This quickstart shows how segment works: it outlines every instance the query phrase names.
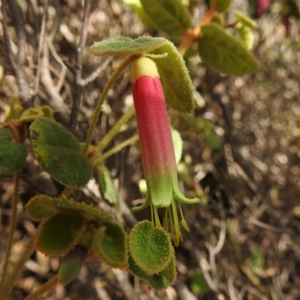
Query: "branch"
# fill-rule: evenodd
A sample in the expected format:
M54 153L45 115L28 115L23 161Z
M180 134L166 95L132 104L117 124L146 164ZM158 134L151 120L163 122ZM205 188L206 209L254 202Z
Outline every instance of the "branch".
M14 25L17 33L18 41L18 50L16 59L11 54L10 45L7 29L6 14L6 0L2 0L3 18L3 22L5 34L6 46L14 71L18 85L20 94L21 100L26 108L30 106L29 101L31 97L29 89L29 85L26 79L26 76L23 69L23 65L25 58L26 50L25 52L26 44L25 27L20 9L20 8L15 0L11 0L7 3L10 10L13 16ZM13 63L12 59L17 61Z
M40 35L38 43L38 48L36 74L35 82L34 86L34 90L35 100L36 100L38 92L39 85L40 73L41 65L40 67L41 61L41 56L44 43L45 35L45 26L48 14L48 0L45 0L44 7L44 13L42 19L41 27L40 31Z
M71 113L69 123L69 127L70 131L74 133L77 121L80 106L80 102L82 91L81 81L82 79L82 57L84 48L86 43L87 33L87 29L91 4L91 0L86 0L84 14L84 18L82 30L79 44L77 50L77 55L75 69L75 82L76 80L73 100L73 104L71 109Z

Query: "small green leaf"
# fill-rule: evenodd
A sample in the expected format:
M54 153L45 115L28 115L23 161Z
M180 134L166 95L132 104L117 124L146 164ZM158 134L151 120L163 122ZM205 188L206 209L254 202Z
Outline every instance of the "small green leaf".
M227 11L231 4L232 0L210 0L210 3L211 7L215 7L216 9L219 13L223 13L223 12Z
M22 104L19 98L11 98L9 102L9 108L6 114L5 118L4 123L7 123L13 120L17 120L19 117L23 108L22 109Z
M73 249L66 254L62 260L62 261L59 268L58 277L59 283L65 285L69 283L76 278L81 269L88 251L86 248L80 245L76 245Z
M234 14L237 21L245 26L249 27L253 29L257 29L258 27L257 23L253 20L243 14L239 11L236 11L235 9Z
M36 245L37 250L38 250L46 255L56 256L65 254L72 249L80 238L84 230L85 221L79 213L62 212L55 215L40 225L41 229L37 237L35 246Z
M191 17L188 11L185 7L180 0L151 0L153 1L145 0L141 0L141 3L145 11L149 17L156 25L159 29L167 33L171 37L179 37L183 35L184 28L185 29L191 28L192 24Z
M210 289L207 283L203 274L201 273L195 273L191 278L191 288L192 292L198 295L202 295L205 294L210 291Z
M11 135L8 129L4 128L0 128L0 174L12 174L17 171L23 168L26 162L26 158L27 154L26 148L24 144L18 144L13 142Z
M172 138L174 147L176 162L177 165L180 162L182 154L183 142L180 133L176 130L172 128Z
M146 281L153 289L158 290L162 290L167 288L170 284L166 277L162 276L160 273L151 275L148 274L139 267L135 262L131 256L129 258L129 270L136 276Z
M59 212L59 209L54 205L53 201L49 201L47 200L52 198L51 197L42 195L38 195L31 199L26 205L26 213L29 217L35 221L41 221L49 218L52 217Z
M109 171L105 165L101 162L94 166L95 167L99 177L99 182L101 191L103 192L104 198L108 200L110 203L115 204L118 202L117 193L112 179Z
M121 225L116 222L109 222L103 226L98 229L94 237L93 245L93 249L96 255L100 261L109 266L113 268L118 268L123 269L128 266L127 245L127 240L125 231Z
M167 234L163 229L159 228L155 228L153 224L146 220L136 224L132 230L130 235L129 246L130 251L131 255L138 266L149 275L157 273L165 269L167 265L170 260L172 253L172 248L169 236Z
M176 48L171 42L167 41L166 44L160 47L153 51L153 54L161 54L168 53L167 57L155 60L160 76L161 81L164 91L167 104L177 111L184 112L191 112L194 108L195 104L194 102L193 85L190 78L189 74L184 61L181 55Z
M93 207L92 205L88 205L84 203L80 203L76 202L72 199L58 198L53 198L49 196L43 195L37 195L28 202L26 206L26 212L30 218L37 221L46 219L52 216L58 212L80 213L86 222L90 222L91 221L95 223L95 225L100 226L108 222L113 220L113 216L109 214L98 208Z
M45 118L38 118L30 125L30 135L34 151L37 159L43 169L59 182L65 185L75 187L82 187L88 182L92 175L92 167L88 159L81 150L79 142L74 135L73 135L63 126L51 119Z
M23 122L32 122L39 117L44 117L43 112L38 109L34 107L33 108L25 109L21 115L19 120Z
M258 69L259 65L258 63L251 53L247 50L243 46L240 42L230 35L227 32L217 25L210 23L201 27L201 32L203 37L201 41L198 45L199 53L203 61L209 64L213 67L220 72L228 74L237 75L243 75L252 73Z
M52 116L52 110L49 106L45 105L46 106L38 106L24 110L19 119L19 120L23 122L32 122L39 117L47 117L51 118Z
M95 43L90 47L90 51L93 55L98 56L110 55L124 57L137 54L144 54L153 51L157 48L161 47L162 45L166 44L167 40L163 38L155 38L144 36L136 39L132 39L127 37L120 37L101 41Z

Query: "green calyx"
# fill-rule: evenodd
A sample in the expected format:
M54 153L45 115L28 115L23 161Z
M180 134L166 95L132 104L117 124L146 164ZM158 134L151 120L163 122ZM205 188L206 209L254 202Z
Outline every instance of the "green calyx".
M153 199L153 193L147 192L147 196L145 202L140 206L133 208L133 211L139 211L146 208L150 205L151 213L151 220L155 227L160 228L162 227L158 213L158 208L165 208L165 214L163 222L163 228L167 231L171 231L175 245L178 246L179 242L182 241L181 226L187 231L189 231L189 228L185 220L181 207L181 203L188 204L194 204L199 203L200 200L197 198L190 199L185 197L180 191L176 182L172 187L172 192L170 198L164 200L168 200L168 205L161 207L155 206Z

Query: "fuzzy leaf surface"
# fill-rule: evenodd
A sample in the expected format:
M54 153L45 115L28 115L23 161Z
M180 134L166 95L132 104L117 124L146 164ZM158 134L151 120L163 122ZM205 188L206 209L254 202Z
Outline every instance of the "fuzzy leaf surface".
M38 221L42 220L47 219L52 216L59 212L67 212L73 214L80 213L86 222L92 221L98 226L102 225L113 220L112 215L109 214L100 209L84 203L75 202L73 199L55 198L49 196L43 195L37 195L30 200L26 205L26 212L28 216L34 220Z
M93 245L93 249L95 253L99 260L110 267L123 269L127 267L128 260L127 251L127 241L126 234L123 228L119 223L115 222L110 222L99 228L95 235Z
M80 238L84 230L85 221L79 213L69 213L63 212L55 215L41 224L41 229L38 235L35 246L38 250L46 255L56 256L63 255L72 249Z
M156 54L160 54L168 53L167 57L155 60L160 76L160 78L164 91L167 104L177 111L184 112L190 112L194 109L195 105L194 101L193 86L189 74L184 61L181 55L176 48L171 42L167 41L166 44L158 48L151 53Z
M167 278L162 275L161 274L161 273L150 275L148 274L138 266L131 256L129 258L129 270L136 276L146 281L153 289L157 290L161 290L165 289L171 284L167 279Z
M148 274L150 275L158 273L164 269L167 265L171 258L172 252L172 248L169 236L167 234L163 229L159 228L155 228L153 224L146 220L136 224L132 230L130 235L129 246L130 252L133 259L140 268Z
M168 41L164 38L154 38L146 36L143 36L138 38L133 39L126 37L120 37L101 41L95 43L90 47L90 51L93 55L97 56L101 56L110 55L115 56L124 57L137 54L145 54L151 52L165 44Z
M51 119L47 118L38 118L30 125L30 136L34 151L37 159L43 169L59 182L67 186L78 187L83 187L88 182L92 175L92 167L88 159L81 150L79 142L74 135L69 132L65 127Z

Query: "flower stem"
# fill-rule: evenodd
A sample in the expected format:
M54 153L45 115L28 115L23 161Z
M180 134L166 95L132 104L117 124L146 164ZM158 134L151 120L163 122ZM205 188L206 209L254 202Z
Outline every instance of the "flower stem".
M35 291L25 298L24 300L37 300L41 299L44 294L50 291L57 285L58 281L58 275L56 275L53 277L47 282L41 286Z
M103 161L112 155L118 152L124 148L138 140L139 136L137 134L119 144L115 147L108 151L102 155L97 159L95 160L94 165L95 165Z
M106 84L97 102L97 104L93 114L91 123L88 132L86 142L85 141L84 153L87 153L89 145L91 144L92 139L92 135L97 123L101 109L103 103L107 95L107 94L111 87L119 76L129 64L137 58L135 55L131 55L133 56L126 57L121 63L112 75L111 77Z
M14 188L12 200L11 215L10 221L10 225L8 239L5 256L4 263L1 276L0 285L0 290L5 280L5 274L7 273L7 269L9 264L9 260L11 252L12 247L13 237L15 231L16 225L16 219L17 205L19 196L18 192L19 188L20 176L21 171L17 171L14 175Z
M101 152L108 144L119 132L121 127L133 116L135 111L133 105L132 107L128 109L128 110L115 124L110 130L98 144L97 147L98 151Z
M33 235L25 246L22 253L20 257L16 263L13 267L12 273L10 275L3 286L2 290L0 292L0 300L3 300L7 298L7 297L10 293L15 283L19 277L25 263L28 259L29 257L32 253L34 249L34 242L36 237L36 233L35 235Z

